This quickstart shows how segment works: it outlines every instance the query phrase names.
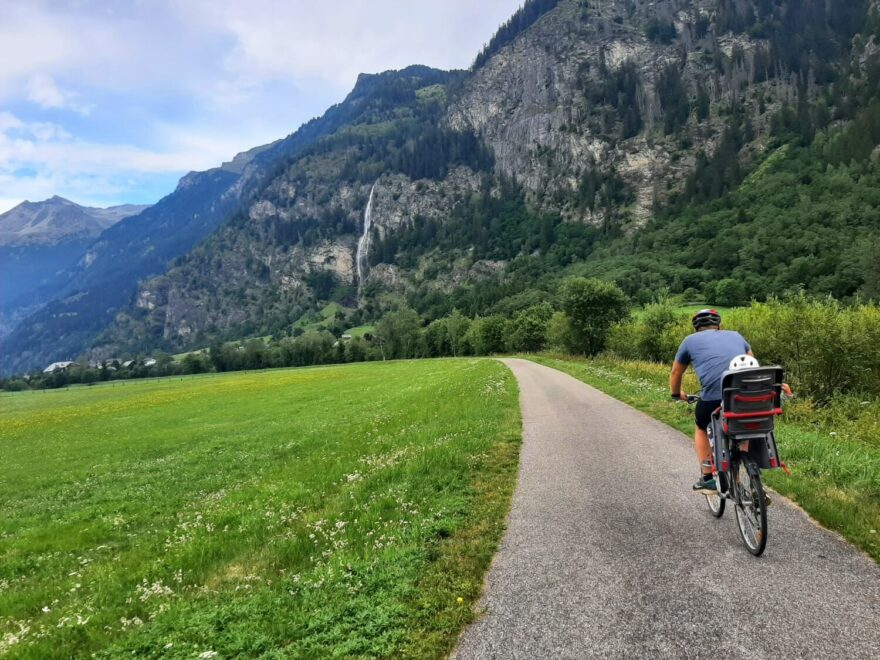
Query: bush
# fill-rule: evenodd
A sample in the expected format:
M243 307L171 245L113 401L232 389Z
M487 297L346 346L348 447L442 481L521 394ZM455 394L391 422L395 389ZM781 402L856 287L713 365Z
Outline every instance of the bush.
M510 334L508 338L508 348L513 351L537 352L545 347L547 332L547 325L553 313L552 307L547 302L532 307L519 313L510 324Z
M488 355L496 353L502 353L506 350L508 331L508 321L500 315L494 315L488 317L478 318L471 324L468 335L474 353L478 355Z
M571 353L576 352L577 348L570 321L564 312L555 312L548 323L547 328L547 342L549 347L559 351L563 351Z
M880 396L880 307L865 304L846 307L832 299L812 299L802 293L786 300L775 299L727 312L723 318L723 328L739 331L749 342L762 364L777 364L783 367L797 391L823 404L840 393L866 397ZM623 358L671 363L678 345L691 331L686 314L676 312L664 304L650 305L631 321L619 324L612 329L608 341L608 348Z
M691 328L686 315L677 312L674 306L667 301L649 304L637 317L630 321L616 325L610 331L607 344L609 350L627 359L666 362L674 355L682 339L690 332Z
M772 300L730 313L725 326L739 330L752 344L755 353L763 363L777 363L785 367L793 382L809 395L825 402L838 393L862 393L868 395L880 395L880 308L872 305L862 305L846 308L833 299L813 300L801 294L786 301Z
M748 301L744 285L739 280L727 278L717 282L714 288L714 294L710 300L713 304L728 307L733 307L741 305Z
M628 301L622 290L614 284L600 279L576 277L564 281L560 290L560 300L562 308L569 320L573 352L595 355L604 348L608 332L613 325L623 320L628 314Z

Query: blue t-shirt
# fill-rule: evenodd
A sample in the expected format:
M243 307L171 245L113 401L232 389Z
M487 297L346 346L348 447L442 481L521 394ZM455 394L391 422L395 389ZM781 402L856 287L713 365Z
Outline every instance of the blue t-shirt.
M721 330L704 330L690 335L683 340L674 360L686 366L693 365L701 384L703 399L709 401L720 400L722 396L721 384L724 372L728 370L731 361L737 356L748 353L751 349L750 345L738 332Z

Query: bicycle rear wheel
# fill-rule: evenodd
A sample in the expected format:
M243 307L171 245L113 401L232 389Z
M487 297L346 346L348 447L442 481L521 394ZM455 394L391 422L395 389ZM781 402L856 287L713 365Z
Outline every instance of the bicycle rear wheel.
M739 530L742 540L751 554L758 557L765 551L767 540L767 516L765 495L758 467L748 458L744 457L740 460L735 477L734 483L735 493L735 512Z

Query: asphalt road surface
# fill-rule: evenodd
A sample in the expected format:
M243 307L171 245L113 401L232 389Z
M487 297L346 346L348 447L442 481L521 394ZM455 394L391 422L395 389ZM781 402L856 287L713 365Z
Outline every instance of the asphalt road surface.
M712 658L880 658L880 567L834 534L817 527L801 510L777 495L769 512L768 548L762 558L753 558L742 545L731 506L719 521L711 517L704 498L689 491L699 472L689 440L678 432L556 370L521 360L504 360L519 381L524 433L519 479L505 537L488 576L482 618L464 632L454 658Z

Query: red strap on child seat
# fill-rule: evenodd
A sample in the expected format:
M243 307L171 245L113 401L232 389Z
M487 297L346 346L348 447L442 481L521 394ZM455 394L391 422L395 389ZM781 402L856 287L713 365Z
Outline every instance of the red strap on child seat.
M775 393L770 393L766 395L756 396L747 396L739 394L734 395L734 400L742 402L751 403L758 403L768 401L775 399Z
M725 419L751 419L758 418L781 415L783 414L782 408L775 408L774 410L762 412L751 412L741 413L725 412L724 415Z

